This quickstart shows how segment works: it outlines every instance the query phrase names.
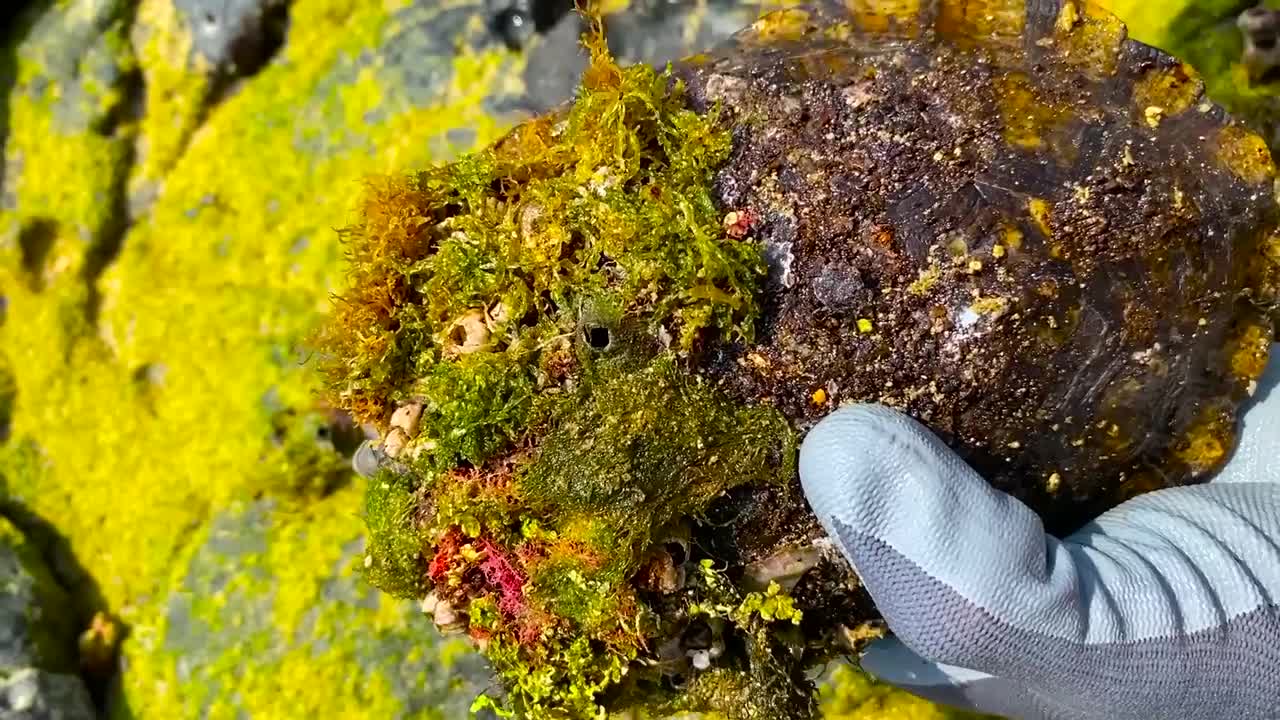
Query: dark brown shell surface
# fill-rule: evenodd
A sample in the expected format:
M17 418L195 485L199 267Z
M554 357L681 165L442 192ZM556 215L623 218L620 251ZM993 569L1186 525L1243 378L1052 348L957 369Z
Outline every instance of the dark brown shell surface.
M1276 217L1272 163L1265 144L1204 98L1196 71L1160 51L1125 38L1124 26L1105 12L1068 0L1013 2L947 0L846 1L769 15L712 53L689 59L676 68L697 110L718 109L734 132L734 151L714 185L728 222L763 243L772 268L765 315L756 344L712 346L705 371L741 400L773 402L804 429L842 403L878 402L905 410L939 433L994 484L1028 502L1059 532L1140 491L1204 480L1226 460L1233 442L1237 409L1265 363L1273 332L1261 273ZM761 518L739 524L762 549L815 530L793 487L789 498L754 498Z

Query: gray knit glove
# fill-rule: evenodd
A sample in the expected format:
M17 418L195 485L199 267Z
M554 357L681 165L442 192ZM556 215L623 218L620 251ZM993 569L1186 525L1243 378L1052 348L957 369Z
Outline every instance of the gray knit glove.
M1066 720L1280 720L1280 386L1280 345L1245 417L1241 441L1229 465L1209 484L1157 491L1131 499L1062 541L1046 534L1038 517L1020 502L992 488L927 429L901 413L879 406L851 406L832 413L810 432L801 449L800 471L806 495L819 519L860 575L896 637L874 643L862 659L863 667L883 680L940 703L1014 718Z

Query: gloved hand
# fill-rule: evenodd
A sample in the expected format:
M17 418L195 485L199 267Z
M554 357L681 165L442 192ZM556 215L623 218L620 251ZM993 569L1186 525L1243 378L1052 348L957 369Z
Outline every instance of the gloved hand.
M895 636L872 644L861 663L874 676L938 703L1015 718L1066 720L1280 720L1280 350L1279 346L1244 418L1241 441L1231 460L1212 483L1150 492L1120 505L1062 541L1046 534L1038 517L1018 500L992 488L930 431L901 413L879 406L851 406L832 413L811 431L800 449L800 473L807 498L826 529L856 569Z

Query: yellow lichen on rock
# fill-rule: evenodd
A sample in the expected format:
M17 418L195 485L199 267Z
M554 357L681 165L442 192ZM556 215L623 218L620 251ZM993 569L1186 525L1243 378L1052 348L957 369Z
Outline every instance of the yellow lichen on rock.
M140 0L131 39L139 57L143 80L147 89L144 98L145 103L139 126L139 143L137 163L130 179L131 194L157 192L147 184L158 183L177 159L199 123L213 85L213 70L206 59L192 51L192 37L172 0Z
M412 66L389 64L375 51L384 44L435 37L420 30L441 19L452 29L459 12L444 8L405 8L398 17L378 3L302 0L291 5L290 41L281 57L208 112L200 132L161 137L188 112L150 97L142 127L146 148L133 177L164 177L154 203L122 238L118 236L135 127L123 124L110 134L68 126L51 87L42 97L21 83L11 96L5 191L18 195L17 209L0 211L0 281L6 304L0 335L13 384L11 437L0 449L0 473L10 497L52 521L99 585L105 608L120 616L128 630L122 651L128 668L115 716L187 717L181 694L194 686L179 671L192 663L166 650L174 567L216 513L259 491L260 459L271 456L282 412L310 418L318 409L302 342L326 307L341 266L335 227L343 226L366 173L427 164L459 148L491 142L506 126L482 103L519 84L521 62L504 50L472 51L455 61L454 37L412 51ZM319 716L380 717L409 715L407 695L386 691L393 673L354 671L350 649L299 650L272 657L262 638L240 636L233 613L216 638L237 643L267 670L257 677L235 672L251 656L211 655L200 671L220 689L211 713L232 712L231 697L256 718L289 713L279 703L310 686L316 693L293 704ZM318 549L270 559L299 595L275 594L277 632L295 632L331 602L313 595L334 570ZM141 74L149 88L175 87L171 102L193 102L200 68L152 65L176 59L141 33ZM312 509L306 532L335 552L361 534L348 492ZM357 607L329 624L328 637L360 642L371 612ZM124 66L132 62L124 22L107 24ZM23 53L21 77L27 83L42 76L38 53ZM437 671L419 683L449 688L450 678ZM341 529L331 536L317 534L325 522ZM252 576L253 565L227 568Z

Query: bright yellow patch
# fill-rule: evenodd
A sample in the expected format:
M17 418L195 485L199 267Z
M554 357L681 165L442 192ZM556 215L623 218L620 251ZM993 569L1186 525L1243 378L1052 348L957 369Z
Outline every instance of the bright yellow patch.
M1275 176L1276 169L1268 147L1262 138L1241 124L1232 124L1222 129L1216 138L1217 158L1221 164L1241 179L1250 184L1261 184L1270 180Z
M1220 467L1233 443L1233 426L1228 414L1214 408L1206 408L1195 422L1186 432L1175 446L1175 457L1187 466L1193 473L1198 474L1210 472Z
M1004 139L1012 145L1027 150L1036 150L1046 146L1046 136L1064 125L1071 117L1070 109L1050 102L1042 98L1027 76L1022 73L1010 73L997 79L995 83L997 105L1004 128Z
M1160 117L1155 120L1157 125L1160 118L1176 116L1197 105L1204 93L1204 85L1199 75L1190 65L1180 64L1172 68L1148 70L1135 84L1133 90L1133 102L1138 111L1151 123L1151 108L1158 108Z
M1273 340L1271 327L1256 323L1247 323L1230 342L1230 366L1233 374L1245 381L1253 381L1261 377L1268 363L1270 348Z
M1065 60L1090 76L1103 77L1114 75L1117 69L1120 47L1126 36L1127 32L1124 24L1108 11L1092 3L1079 0L1065 0L1055 25L1053 39Z
M1048 201L1041 198L1032 198L1028 200L1028 210L1031 217L1035 222L1046 238L1052 238L1051 219L1051 205Z
M858 27L865 32L911 38L917 37L919 33L920 0L845 0L845 5Z
M192 39L187 19L178 16L175 4L169 0L142 0L138 9L137 25L133 32L140 57L140 65L146 87L144 112L139 127L143 151L130 183L135 186L159 181L178 158L194 131L212 87L212 70L201 54L192 52Z
M1023 232L1017 227L1006 225L1001 229L1003 244L1009 249L1015 251L1021 249L1024 236Z

